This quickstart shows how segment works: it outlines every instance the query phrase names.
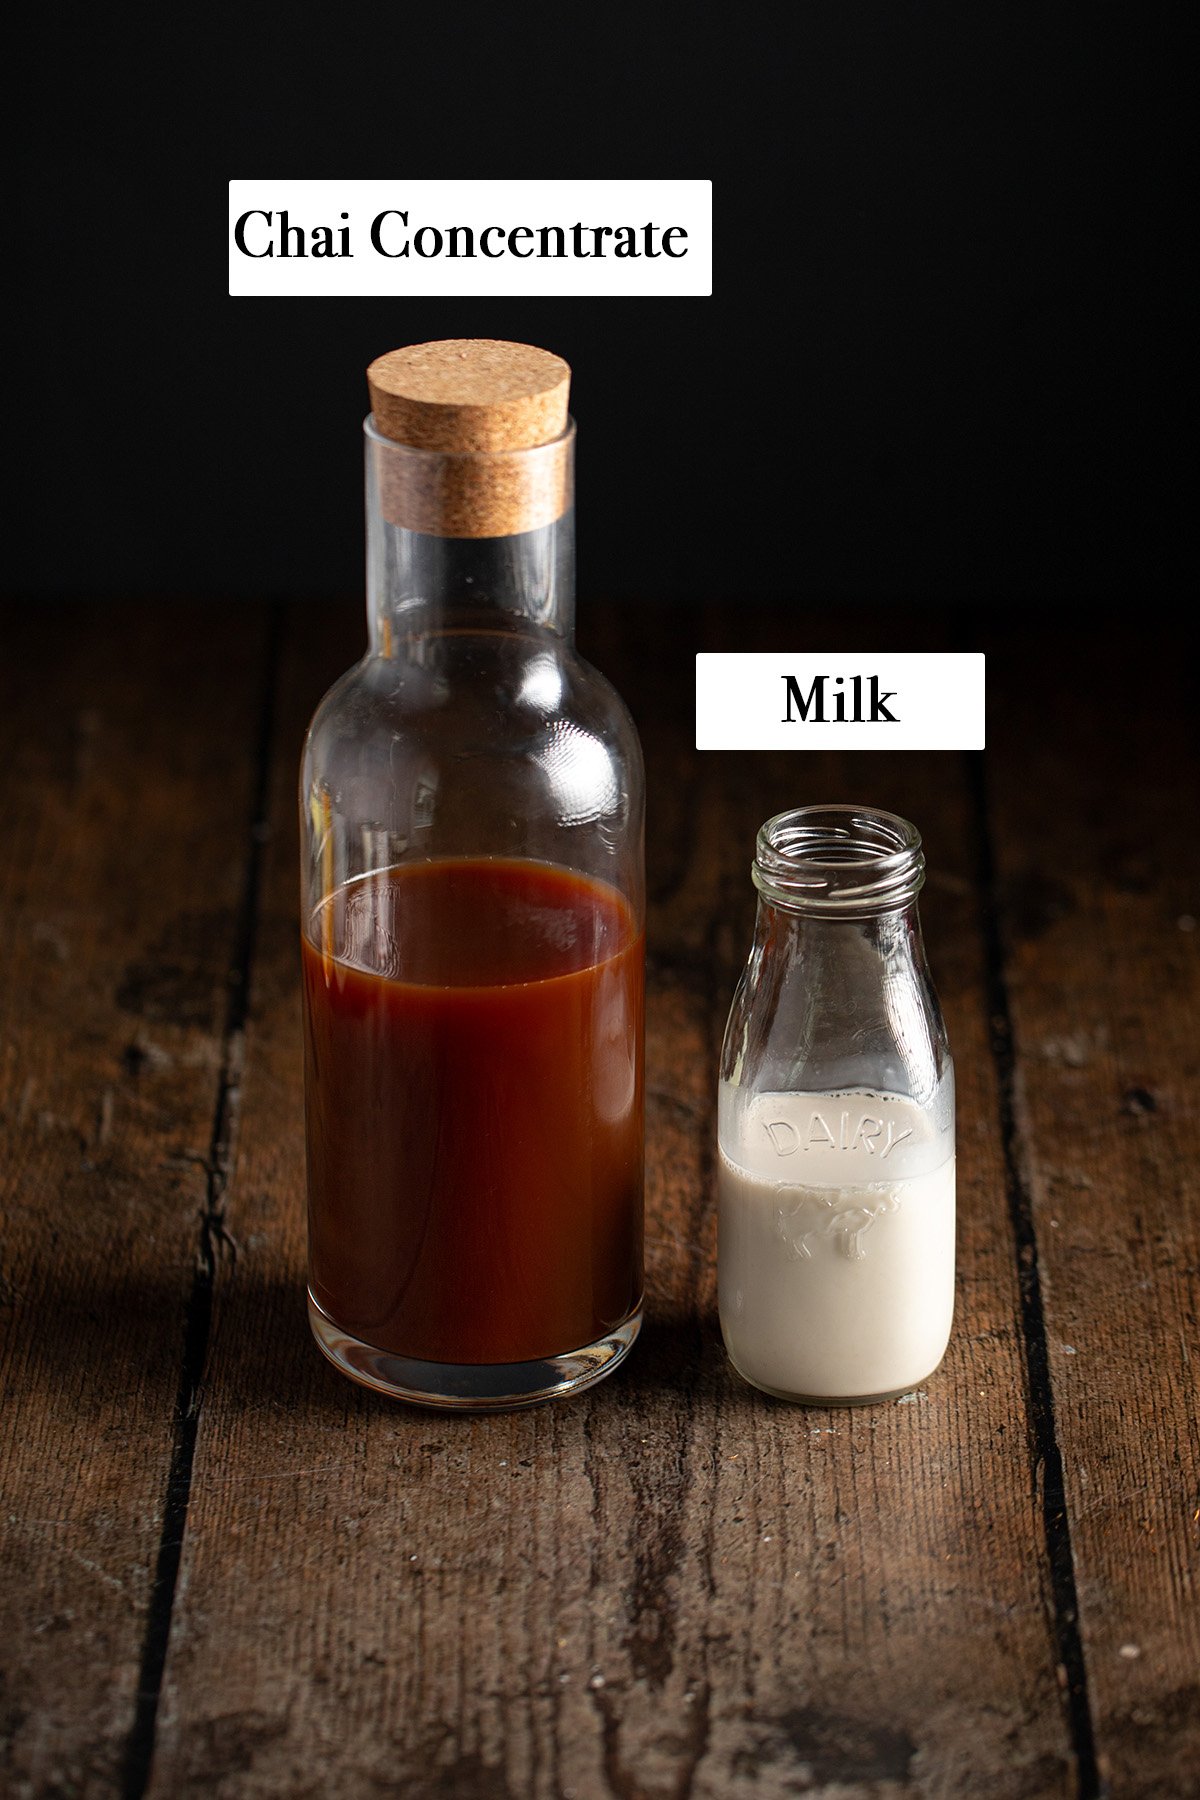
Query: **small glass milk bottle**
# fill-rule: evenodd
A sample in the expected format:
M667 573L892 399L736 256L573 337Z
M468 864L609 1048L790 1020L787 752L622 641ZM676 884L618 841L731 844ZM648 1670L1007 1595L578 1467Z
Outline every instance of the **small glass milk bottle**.
M718 1114L720 1319L728 1354L743 1378L777 1397L813 1404L855 1404L887 1399L910 1390L935 1372L947 1347L953 1314L955 1245L955 1111L953 1070L938 1002L929 976L915 901L925 875L920 835L910 823L888 812L848 805L803 807L769 819L758 835L752 874L759 896L755 938L728 1020L721 1063Z

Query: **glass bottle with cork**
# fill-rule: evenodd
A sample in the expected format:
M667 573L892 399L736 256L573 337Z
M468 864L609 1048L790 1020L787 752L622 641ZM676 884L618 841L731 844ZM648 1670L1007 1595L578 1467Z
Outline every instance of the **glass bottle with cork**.
M579 1390L614 1370L638 1335L642 1289L644 882L642 761L635 728L615 690L574 651L573 448L566 363L532 346L469 339L409 346L372 363L366 438L369 650L319 703L302 754L301 793L310 1321L320 1349L349 1377L406 1400L454 1409L515 1406Z

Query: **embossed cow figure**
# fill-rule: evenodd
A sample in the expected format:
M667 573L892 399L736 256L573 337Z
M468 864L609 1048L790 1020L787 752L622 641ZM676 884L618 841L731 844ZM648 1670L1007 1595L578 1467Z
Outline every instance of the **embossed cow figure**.
M812 1259L812 1240L820 1236L835 1239L843 1254L854 1261L865 1255L864 1238L878 1217L898 1210L899 1201L895 1194L884 1192L872 1197L831 1193L827 1198L810 1191L791 1207L779 1207L777 1215L777 1231L794 1258Z

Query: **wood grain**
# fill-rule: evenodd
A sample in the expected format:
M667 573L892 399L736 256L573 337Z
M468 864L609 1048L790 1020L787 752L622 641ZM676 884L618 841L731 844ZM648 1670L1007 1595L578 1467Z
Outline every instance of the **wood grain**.
M197 607L42 606L5 613L0 691L0 907L7 955L0 990L0 1351L5 1399L0 1454L5 1526L0 1541L0 1630L4 1670L0 1728L0 1790L15 1795L102 1795L119 1791L144 1657L173 1448L188 1304L212 1183L209 1169L245 865L264 650L265 617Z
M992 689L1026 697L1017 717L1004 723L988 765L1015 1060L1014 1099L1024 1185L1044 1287L1049 1367L1100 1765L1121 1797L1200 1794L1200 1429L1196 1390L1200 1367L1200 1199L1195 1171L1200 1063L1200 858L1194 818L1200 771L1177 648L1149 628L1125 648L1118 671L1101 649L1047 638L1042 648L1047 670L1072 671L1048 699L1013 655L995 662ZM1120 714L1115 723L1098 704L1101 694Z
M355 1389L319 1359L305 1321L294 784L300 733L319 691L361 651L359 608L291 614L270 746L260 740L274 661L266 611L171 607L12 613L0 679L1 904L10 954L0 988L0 1359L3 1363L0 1794L44 1795L525 1797L824 1796L1189 1796L1200 1764L1200 1446L1195 1379L1200 1243L1195 1166L1200 871L1188 805L1198 770L1182 673L1150 631L1123 660L1124 731L1103 728L1104 651L1012 630L994 644L987 756L697 756L690 748L694 649L779 647L780 623L758 613L591 613L584 648L617 679L642 727L650 778L649 1317L626 1369L578 1402L505 1418L464 1420L411 1412ZM727 1369L716 1326L712 1168L714 1059L754 908L747 872L755 826L783 805L835 798L875 800L918 819L931 866L922 912L960 1076L960 1277L955 1335L944 1369L911 1401L854 1412L793 1410L749 1391ZM846 648L911 644L911 619L837 621ZM924 641L963 644L947 626L921 622Z
M307 614L285 657L238 1146L228 1202L239 1257L217 1271L212 1344L151 1786L155 1795L660 1796L904 1795L1053 1796L1074 1791L1073 1751L1056 1676L1054 1609L1026 1403L1021 1318L990 1030L975 818L962 763L945 758L702 757L689 750L692 639L646 618L608 663L640 718L650 767L649 1320L635 1355L618 1377L570 1405L485 1420L408 1413L346 1384L317 1357L303 1320L303 1166L296 964L294 770L302 724L319 690L359 648L334 653ZM948 1363L912 1400L858 1412L793 1410L748 1390L727 1370L715 1321L712 1160L715 1053L753 910L747 870L754 829L769 812L804 799L868 798L914 814L926 832L933 874L924 911L962 1084L960 1308Z

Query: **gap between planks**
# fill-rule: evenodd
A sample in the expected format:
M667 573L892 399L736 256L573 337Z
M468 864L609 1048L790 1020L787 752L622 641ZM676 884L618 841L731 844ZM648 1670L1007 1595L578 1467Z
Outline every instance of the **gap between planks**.
M1052 1623L1063 1688L1065 1709L1076 1765L1078 1800L1102 1800L1107 1790L1100 1771L1082 1635L1061 1449L1058 1441L1037 1238L1031 1193L1024 1173L1015 1096L1015 1046L1007 980L996 861L992 846L989 801L983 751L966 753L968 786L974 801L981 934L984 948L988 1034L995 1072L1006 1190L1014 1244L1035 1484L1039 1488L1051 1587Z
M225 1226L225 1190L236 1132L243 1043L257 934L261 876L283 630L283 610L277 602L271 609L265 649L244 877L240 900L207 1166L206 1202L198 1230L196 1262L187 1308L172 1450L152 1596L143 1643L135 1714L127 1742L122 1791L125 1800L143 1800L151 1774L160 1700L187 1520L218 1261L231 1245ZM1007 1191L1020 1300L1023 1354L1028 1388L1031 1449L1040 1481L1042 1517L1051 1582L1052 1628L1064 1680L1064 1703L1076 1762L1079 1800L1102 1800L1105 1788L1100 1774L1082 1639L1061 1453L1057 1436L1037 1242L1031 1198L1023 1172L1014 1093L1015 1057L983 754L965 756L975 813L990 1041L996 1076Z
M141 1656L135 1713L126 1746L122 1783L123 1800L142 1800L148 1786L154 1753L160 1700L186 1526L211 1326L214 1285L219 1257L235 1250L225 1226L226 1190L237 1128L244 1038L258 925L263 849L266 837L270 770L283 632L282 606L277 601L270 605L265 646L244 874L231 957L229 989L221 1042L221 1059L206 1166L205 1206L200 1218L192 1284L186 1309L183 1352L175 1411L175 1423L158 1552Z

